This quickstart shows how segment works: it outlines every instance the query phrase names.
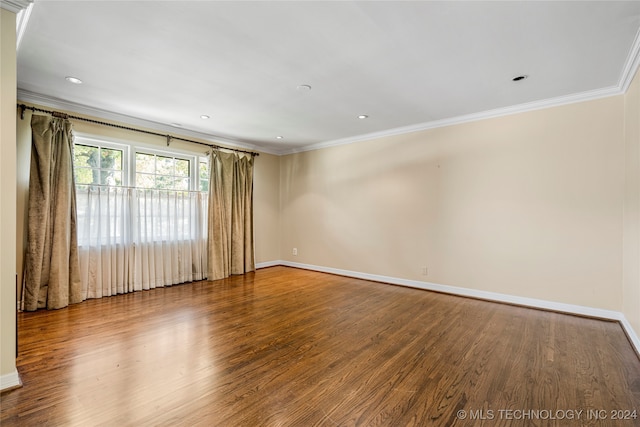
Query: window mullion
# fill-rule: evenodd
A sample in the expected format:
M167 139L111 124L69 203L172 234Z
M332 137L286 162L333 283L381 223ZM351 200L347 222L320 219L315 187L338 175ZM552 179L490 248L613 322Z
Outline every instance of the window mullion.
M85 161L74 161L75 167L84 178L84 181L98 184L107 183L113 185L136 187L140 186L156 188L187 189L191 191L201 190L202 185L206 179L200 179L200 155L195 153L169 152L132 143L103 140L89 136L81 136L76 138L76 146L96 147L97 163L91 166ZM113 163L111 150L117 150L120 163ZM137 174L144 174L139 181ZM138 155L145 155L139 160ZM85 154L88 149L83 149Z

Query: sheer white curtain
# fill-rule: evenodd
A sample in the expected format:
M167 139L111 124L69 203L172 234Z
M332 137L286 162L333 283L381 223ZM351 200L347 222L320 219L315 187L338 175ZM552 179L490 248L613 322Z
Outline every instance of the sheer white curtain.
M78 221L78 239L81 283L87 298L96 298L198 280L206 279L207 269L207 193L92 185L77 185L76 190Z

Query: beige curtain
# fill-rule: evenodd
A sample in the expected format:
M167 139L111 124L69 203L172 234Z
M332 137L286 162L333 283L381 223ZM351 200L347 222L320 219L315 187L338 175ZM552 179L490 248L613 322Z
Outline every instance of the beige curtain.
M32 142L28 210L27 239L27 250L25 261L23 300L23 309L31 311L41 308L58 309L83 300L79 273L78 250L76 230L76 204L72 157L73 136L70 122L66 119L35 115L31 119Z
M235 153L227 153L215 150L210 156L210 176L208 230L208 280L216 280L225 278L233 274L242 274L255 270L253 231L253 157L240 156Z

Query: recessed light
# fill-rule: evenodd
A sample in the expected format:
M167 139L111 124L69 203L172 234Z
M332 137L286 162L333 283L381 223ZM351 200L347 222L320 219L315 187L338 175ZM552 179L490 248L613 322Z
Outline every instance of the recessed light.
M201 115L200 118L204 120L210 119L210 116L208 115Z
M297 85L297 90L304 91L309 91L313 88L309 85L307 84Z
M75 77L69 76L65 77L65 79L69 82L74 84L78 84L78 85L83 83L84 82L80 79Z
M280 139L279 140L284 138L282 137L284 136L276 136L276 139Z
M366 119L370 116L366 115L362 114L364 115L358 115L357 118L360 119Z
M517 82L525 79L529 77L526 75L520 75L513 78L512 77L512 81Z

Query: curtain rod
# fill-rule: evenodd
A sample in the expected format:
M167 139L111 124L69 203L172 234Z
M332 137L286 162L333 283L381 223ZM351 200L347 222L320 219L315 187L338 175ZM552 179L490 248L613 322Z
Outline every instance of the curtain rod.
M142 133L166 138L167 147L172 139L206 146L212 149L220 149L233 151L248 154L252 156L259 156L259 153L255 152L209 144L197 141L151 131L120 125L100 121L77 116L70 115L60 112L51 110L47 110L25 105L26 104L18 104L21 119L24 119L24 110L29 110L36 112L48 113L55 117L78 120L100 125Z

